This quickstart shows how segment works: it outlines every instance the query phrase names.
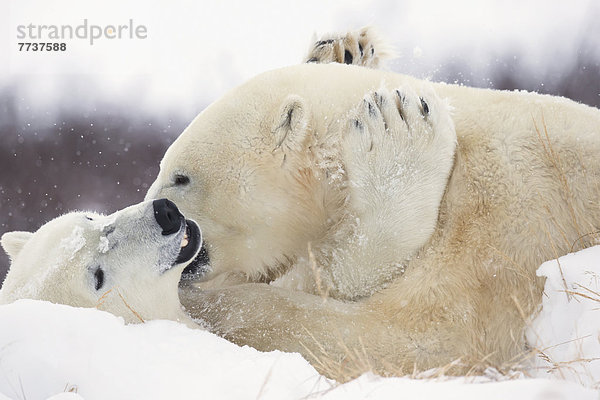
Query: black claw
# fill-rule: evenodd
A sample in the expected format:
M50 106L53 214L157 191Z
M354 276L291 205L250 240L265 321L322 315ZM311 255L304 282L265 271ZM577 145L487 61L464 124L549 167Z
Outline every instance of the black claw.
M402 105L403 104L404 104L406 99L404 94L403 94L398 90L396 90L396 93Z
M353 57L349 50L345 50L344 57L344 63L347 64L352 64L353 60Z
M382 110L385 100L386 99L377 92L374 92L374 100L378 107ZM387 133L388 130L388 127L387 122L385 118L382 118L384 127Z
M368 107L368 111L370 116L372 117L376 116L375 108L371 102L369 101L367 101Z
M430 112L429 107L426 101L422 98L420 98L422 108L422 112L424 116L427 116L429 113Z
M362 58L363 56L363 48L361 44L360 43L358 44L360 55Z
M384 103L384 99L379 93L375 92L374 94L374 98L377 105L381 108Z
M307 63L311 63L320 61L317 59L319 58L314 57L310 58L308 61L307 59Z
M399 114L402 120L406 122L405 118L403 114L403 109L402 109L406 101L404 94L403 94L398 90L395 91L399 99L400 103L398 107Z
M334 41L334 39L327 39L329 40L324 40L318 41L316 42L315 47L319 47L324 45L333 43Z
M371 47L371 56L375 55L374 54L374 49L375 48Z

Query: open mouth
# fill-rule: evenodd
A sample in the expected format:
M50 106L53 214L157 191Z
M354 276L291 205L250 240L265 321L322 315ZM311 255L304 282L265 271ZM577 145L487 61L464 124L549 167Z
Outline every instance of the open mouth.
M185 219L185 233L180 246L180 251L174 264L178 264L185 263L189 261L195 257L202 243L202 235L200 230L198 226L195 222Z
M205 242L203 240L202 246L200 250L194 259L187 265L182 274L181 280L185 281L189 281L193 280L200 279L207 273L210 271L210 261L207 250Z

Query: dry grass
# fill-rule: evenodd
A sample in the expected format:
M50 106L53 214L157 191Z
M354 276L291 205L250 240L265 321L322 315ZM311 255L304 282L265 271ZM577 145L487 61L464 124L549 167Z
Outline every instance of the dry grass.
M591 300L600 304L600 293L580 284L576 283L575 285L584 291L585 292L571 290L567 290L568 293L574 296L577 296L585 298Z
M96 309L100 309L100 308L104 303L113 289L111 288L102 294L102 295L98 300L95 306Z
M419 380L441 380L454 379L458 377L478 379L483 378L489 381L500 381L518 379L525 375L521 366L524 360L528 360L535 356L535 351L530 350L516 356L514 360L509 360L504 367L495 366L486 361L489 355L474 363L466 363L461 359L454 360L442 366L426 370L419 370L415 364L412 370L406 370L403 366L384 360L376 360L377 367L374 366L374 360L367 353L364 347L356 348L350 348L342 341L337 341L337 346L345 352L342 360L337 359L310 335L317 345L319 353L315 354L310 347L302 344L306 351L310 356L311 362L318 372L332 379L341 384L354 379L367 372L371 372L382 377L406 377Z
M586 216L577 212L575 205L575 197L565 171L565 165L559 154L555 149L550 137L543 113L541 117L542 127L542 131L532 115L532 120L536 134L546 157L554 169L557 178L561 186L562 192L565 197L565 202L571 218L570 220L571 228L574 228L578 236L575 240L568 240L566 232L568 227L562 227L553 217L553 211L546 205L546 209L551 219L566 243L571 252L576 249L575 245L580 243L579 250L600 243L600 232L594 221L589 221ZM581 165L588 183L588 187L593 187L598 185L599 176L587 174L588 169L583 161L584 158L578 153L578 160ZM600 202L600 193L594 193L596 199ZM554 240L550 237L550 241L554 246ZM593 182L589 181L592 178Z
M568 379L565 373L565 369L577 375L581 373L583 364L585 364L600 360L600 358L595 358L585 357L583 350L579 349L579 356L571 360L563 361L559 361L555 360L550 356L549 351L555 348L573 343L577 343L580 345L583 340L592 337L592 335L585 335L566 341L539 348L532 348L530 358L538 357L545 362L547 366L537 368L558 376L562 379ZM596 302L600 304L600 293L593 290L582 285L575 283L575 285L584 291L572 290L564 290L569 296L569 301L573 301L578 297L584 298ZM592 385L595 389L600 387L600 382L596 382ZM540 334L534 332L539 341ZM594 377L590 375L590 380L593 381ZM580 384L584 383L580 376ZM535 368L529 368L529 373ZM529 327L532 332L531 325Z
M586 233L580 236L574 241L573 242L570 248L569 252L573 252L575 248L575 245L584 239L588 239L587 246L585 244L579 249L581 249L592 246L593 245L600 244L600 230L596 230L588 233ZM600 197L599 200L600 202Z
M362 342L362 338L359 338L360 348L350 348L341 337L339 333L337 335L336 346L341 350L344 355L342 360L337 359L336 357L332 356L325 346L316 339L309 330L305 328L305 331L312 340L318 350L317 354L310 348L315 348L315 346L310 346L304 343L300 343L307 353L311 357L313 366L322 374L330 378L342 383L353 379L368 371L378 372L373 366Z
M112 288L102 294L102 295L98 300L95 306L96 309L100 309L107 299L109 295L111 295L114 289L117 294L123 303L128 309L141 323L145 322L144 318L126 301L124 297L118 289Z
M78 386L67 383L66 382L63 392L68 393L78 393Z
M257 400L261 399L266 388L272 376L272 373L275 366L275 364L273 364L269 370L262 384L256 397Z
M532 119L536 133L545 153L547 158L553 166L556 172L564 194L565 194L567 201L566 201L569 212L571 216L571 221L579 235L583 236L584 233L580 227L578 221L579 218L575 210L573 193L566 176L564 165L558 152L554 148L549 135L544 115L542 114L541 118L543 130L543 136L533 116Z
M442 366L426 370L421 370L415 365L408 371L405 366L387 360L375 359L369 355L363 343L362 338L358 339L359 345L355 347L348 346L338 332L335 344L337 352L332 352L316 339L312 333L305 329L306 334L312 339L313 345L301 344L310 357L311 363L320 373L340 383L344 383L354 379L367 372L371 372L382 377L405 377L422 380L440 380L453 379L458 377L477 378L483 378L489 381L500 381L516 379L526 376L526 370L524 366L538 353L536 349L526 349L501 365L492 364L489 360L494 354L482 355L478 360L466 362L461 359L454 360ZM524 324L530 324L530 318L523 314ZM343 353L342 359L336 358L333 354Z
M117 293L120 298L123 302L124 304L134 315L141 323L144 323L145 321L136 310L133 309L127 302L123 296L120 291L117 290Z

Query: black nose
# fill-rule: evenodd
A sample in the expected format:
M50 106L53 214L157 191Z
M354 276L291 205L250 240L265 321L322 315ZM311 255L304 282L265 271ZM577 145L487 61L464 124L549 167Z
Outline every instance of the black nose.
M153 206L155 219L162 229L162 235L170 235L178 232L181 227L184 220L184 216L179 211L176 205L172 202L166 199L153 200Z

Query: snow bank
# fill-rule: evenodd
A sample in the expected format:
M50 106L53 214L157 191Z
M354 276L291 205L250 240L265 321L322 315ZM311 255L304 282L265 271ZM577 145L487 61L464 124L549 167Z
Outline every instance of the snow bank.
M402 378L382 378L369 374L340 386L321 376L300 355L277 352L263 353L247 347L239 347L205 331L190 329L172 321L152 321L142 325L125 325L122 319L95 309L81 309L30 300L21 300L12 304L0 306L0 399L51 399L56 400L202 398L227 399L291 399L312 398L335 399L395 399L400 398L439 399L598 399L598 392L579 384L594 387L600 376L600 362L594 361L563 364L561 368L545 372L551 364L541 358L537 360L536 378L494 382L486 378L460 378L437 381ZM590 358L600 357L598 303L594 299L600 291L600 245L559 259L562 277L556 261L544 263L537 273L548 277L542 312L534 319L527 336L555 363L565 363L581 357ZM584 294L590 298L574 294L567 298L564 283L570 291ZM575 382L560 380L555 378L566 378ZM63 393L69 390L77 393Z
M382 400L386 399L455 400L499 400L515 399L523 400L528 399L535 400L550 399L554 400L565 399L583 400L588 399L598 399L598 393L592 390L569 382L551 381L543 379L525 379L497 382L484 382L461 378L443 382L402 378L382 378L367 374L347 384L341 385L327 393L323 398L329 400L356 400L363 399Z
M538 270L538 275L547 277L541 312L534 320L527 333L528 341L545 354L536 359L536 377L553 377L571 380L590 387L600 388L600 245L544 263Z
M0 307L0 393L15 399L43 399L73 387L86 399L146 399L225 398L230 399L259 398L286 399L297 398L314 390L322 390L332 387L300 355L277 352L263 353L247 347L239 347L206 331L190 329L172 321L152 321L142 325L125 325L122 319L111 314L92 309L82 309L31 300L22 300Z

